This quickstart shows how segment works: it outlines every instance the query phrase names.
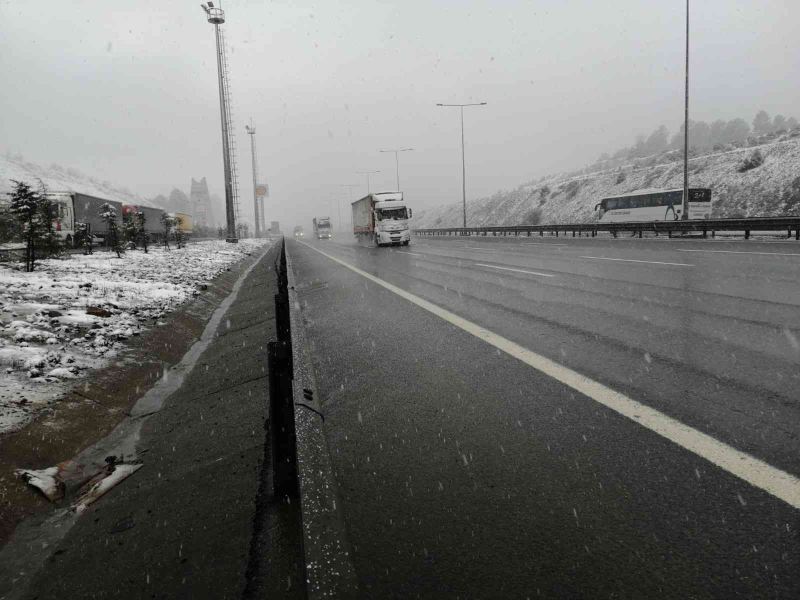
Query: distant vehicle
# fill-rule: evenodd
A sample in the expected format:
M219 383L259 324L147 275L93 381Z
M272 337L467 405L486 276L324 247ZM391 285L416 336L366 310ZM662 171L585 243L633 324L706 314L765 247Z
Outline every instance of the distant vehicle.
M277 221L271 221L271 225L269 231L270 235L280 235L280 231L279 222Z
M412 210L408 209L403 197L403 192L383 192L370 194L351 204L352 210L354 233L359 242L373 243L377 246L390 245L408 245L410 241L410 233L408 220L412 217Z
M330 239L332 236L332 229L329 217L319 217L313 219L313 228L314 234L317 239Z
M683 189L673 189L671 190L642 190L618 196L604 198L595 206L595 210L599 212L599 221L604 222L632 222L680 220L682 211ZM688 219L707 219L711 218L712 200L711 188L689 188Z
M304 236L304 232L302 226L299 226L299 225L294 227L294 237L297 238L301 238Z
M174 218L178 220L178 224L176 226L176 231L180 232L186 236L191 235L193 228L193 220L192 215L186 213L176 212L174 213L168 213L169 216Z

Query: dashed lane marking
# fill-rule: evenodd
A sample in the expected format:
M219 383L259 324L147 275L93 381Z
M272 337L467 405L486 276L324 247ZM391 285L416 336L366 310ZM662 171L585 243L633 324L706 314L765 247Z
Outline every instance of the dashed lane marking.
M738 254L769 255L780 256L800 256L800 253L786 253L768 252L746 251L715 250L693 249L679 249L676 251L683 252L715 253Z
M607 257L586 256L582 256L579 258L598 260L614 261L635 263L654 264L674 266L692 267L696 266L691 264L679 263L656 261L650 261L630 259L613 258Z
M526 270L499 266L480 263L473 263L477 266L507 271L509 271L527 274L545 277L553 277L556 275L544 273Z

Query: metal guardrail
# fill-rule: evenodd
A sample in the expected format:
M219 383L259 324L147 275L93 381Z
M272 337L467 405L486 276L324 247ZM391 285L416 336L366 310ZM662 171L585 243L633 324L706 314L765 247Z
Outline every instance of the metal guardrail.
M768 217L725 219L716 219L639 222L607 222L512 226L500 226L461 228L415 229L411 232L420 236L509 236L530 236L537 232L541 237L546 233L557 236L571 233L573 237L587 235L594 238L600 232L607 232L613 235L624 232L629 232L641 238L646 233L664 234L669 237L676 233L700 233L703 237L712 236L721 231L744 231L744 239L749 239L751 232L787 232L787 237L800 240L800 216Z

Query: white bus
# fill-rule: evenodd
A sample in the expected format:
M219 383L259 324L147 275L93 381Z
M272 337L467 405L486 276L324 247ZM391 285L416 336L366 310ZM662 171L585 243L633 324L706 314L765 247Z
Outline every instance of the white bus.
M595 210L599 212L599 221L604 222L632 222L681 220L683 189L672 190L642 190L618 196L604 198L595 206ZM712 204L711 199L711 188L689 188L688 219L709 219L711 215Z

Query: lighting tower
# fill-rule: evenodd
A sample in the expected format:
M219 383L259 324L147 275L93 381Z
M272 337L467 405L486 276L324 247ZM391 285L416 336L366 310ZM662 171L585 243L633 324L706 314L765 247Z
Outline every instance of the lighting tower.
M265 235L265 223L264 218L263 195L259 195L258 190L258 185L256 151L256 144L255 139L256 129L251 120L251 124L245 126L247 134L250 135L251 145L252 164L253 186L254 209L255 227L255 237L259 238Z
M466 201L466 179L465 170L464 117L464 108L474 106L485 106L487 102L481 102L479 103L449 104L437 103L437 107L456 107L460 108L461 126L461 138L462 160L462 190L463 224L463 228L467 228Z
M207 16L208 22L214 25L215 31L220 103L226 206L226 241L234 243L238 242L236 227L236 222L238 215L238 179L235 160L235 143L231 125L230 90L224 33L220 26L225 23L224 11L220 8L214 6L212 2L200 4Z
M366 176L367 188L367 194L371 193L370 192L370 175L375 174L377 174L381 172L380 170L375 170L373 171L360 171L355 173L359 174L364 175Z
M394 153L396 161L396 190L400 192L399 173L399 160L398 156L400 152L413 151L413 148L402 148L398 149L383 149L378 152L385 153Z

